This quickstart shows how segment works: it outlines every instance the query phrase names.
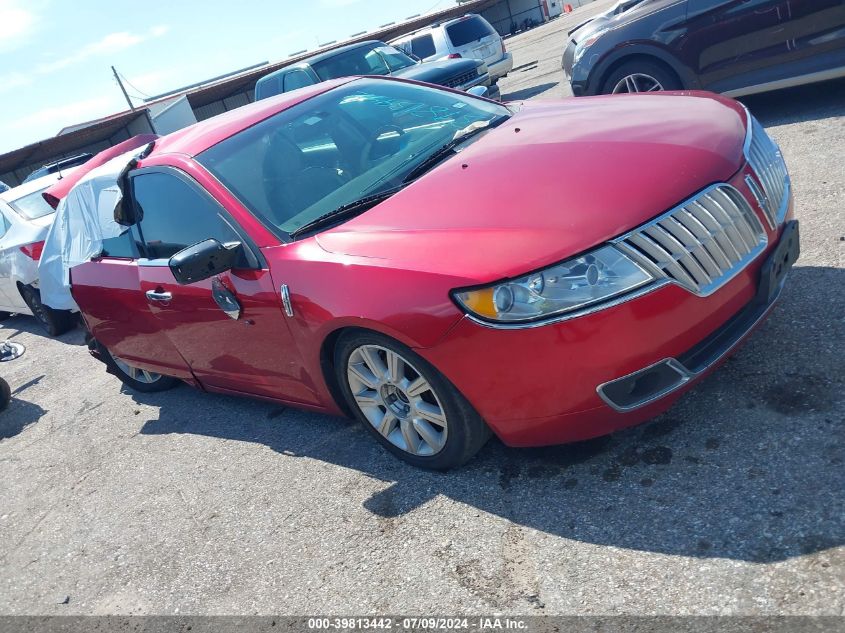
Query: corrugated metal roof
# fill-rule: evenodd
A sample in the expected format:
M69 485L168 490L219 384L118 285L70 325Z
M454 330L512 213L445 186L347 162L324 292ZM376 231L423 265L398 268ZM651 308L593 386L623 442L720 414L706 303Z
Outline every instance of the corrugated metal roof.
M123 128L139 117L147 117L147 108L124 112L96 121L85 127L79 128L60 135L31 144L0 156L0 173L7 173L32 164L43 162L53 159L57 156L76 150L81 147L111 138Z

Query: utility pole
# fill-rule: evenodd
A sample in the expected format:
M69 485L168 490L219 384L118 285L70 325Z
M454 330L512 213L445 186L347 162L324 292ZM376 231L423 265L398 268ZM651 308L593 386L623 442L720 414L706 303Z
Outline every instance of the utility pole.
M130 110L134 111L135 108L121 80L121 79L114 66L111 66L114 76L129 106Z

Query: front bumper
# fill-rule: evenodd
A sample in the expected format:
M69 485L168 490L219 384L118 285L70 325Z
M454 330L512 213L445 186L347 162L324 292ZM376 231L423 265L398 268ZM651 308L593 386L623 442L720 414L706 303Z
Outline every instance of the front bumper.
M793 220L784 228L779 243L762 268L757 293L750 303L715 332L688 351L676 358L668 358L631 374L598 386L597 393L611 408L622 413L638 409L668 395L701 376L714 367L723 359L769 314L779 296L787 275L800 253L798 222Z
M790 197L786 223L768 231L768 247L719 290L707 296L698 296L675 284L669 284L631 300L584 316L525 329L496 329L465 318L435 347L418 351L451 380L505 443L512 446L537 446L584 440L640 423L665 411L687 390L731 354L772 309L784 275L773 292L766 282L766 269L790 226L792 202ZM741 184L741 175L733 183L749 201L752 193ZM645 370L660 368L652 375Z

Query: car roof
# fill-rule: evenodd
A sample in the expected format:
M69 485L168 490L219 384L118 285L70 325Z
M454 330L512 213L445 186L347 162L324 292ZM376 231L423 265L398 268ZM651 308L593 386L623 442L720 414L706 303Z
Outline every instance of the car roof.
M332 49L323 53L312 56L300 61L299 63L303 63L310 64L329 59L345 52L365 47L382 46L386 45L386 43L379 40L369 40L360 42Z
M328 91L356 80L353 76L327 81L286 93L263 99L200 122L165 136L155 142L151 157L162 154L175 153L195 156L209 148L241 131L296 105Z
M396 38L391 39L389 43L405 41L421 34L423 34L438 28L444 28L453 24L469 18L484 18L480 15L475 13L468 13L463 15L440 22L438 22L425 26Z
M331 58L348 51L366 47L381 46L389 45L379 40L367 40L367 41L356 43L333 49L329 51L309 57L270 73L261 77L257 82L260 83L281 76L292 70Z
M0 200L7 202L12 202L31 194L46 189L60 180L60 175L63 178L78 170L82 166L75 166L61 171L61 174L57 172L32 180L0 194Z

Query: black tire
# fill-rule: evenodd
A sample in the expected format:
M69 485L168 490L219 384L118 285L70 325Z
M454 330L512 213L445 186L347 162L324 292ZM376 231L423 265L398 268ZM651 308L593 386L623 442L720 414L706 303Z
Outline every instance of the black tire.
M337 383L349 407L364 426L386 449L399 458L416 467L433 470L446 470L461 466L473 458L489 439L492 434L488 426L465 398L438 370L408 347L388 337L375 332L357 330L342 335L335 348L334 367ZM375 428L360 408L353 395L347 373L348 362L353 353L362 346L378 346L400 355L404 360L412 365L411 370L415 371L430 384L445 414L448 426L445 443L437 453L427 456L415 455L393 444Z
M0 379L0 411L5 410L8 406L11 400L11 390L8 382L1 378Z
M8 319L12 316L12 313L0 311L0 322L4 321Z
M37 320L50 336L58 336L74 328L78 321L72 312L64 310L56 310L41 303L39 290L28 285L20 285L19 289L22 297Z
M120 367L110 352L103 346L99 344L100 357L106 365L108 372L114 375L127 386L136 391L144 393L152 393L166 391L174 388L180 385L182 381L176 378L171 377L158 374L150 374L158 377L152 382L135 379Z
M602 88L602 94L612 94L616 86L626 77L637 75L644 75L652 78L658 82L664 91L683 89L683 85L674 72L662 63L645 59L635 59L624 63L612 72L606 79Z

